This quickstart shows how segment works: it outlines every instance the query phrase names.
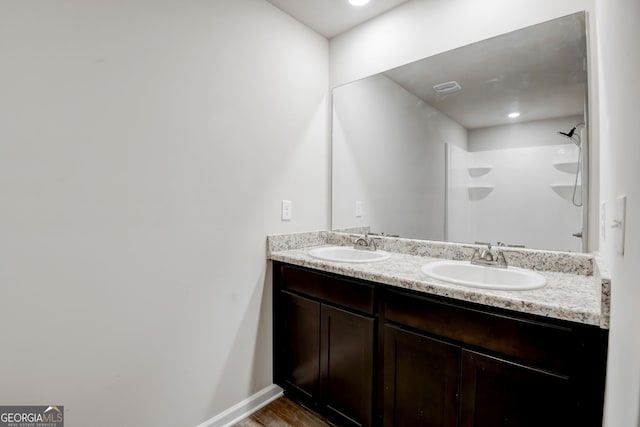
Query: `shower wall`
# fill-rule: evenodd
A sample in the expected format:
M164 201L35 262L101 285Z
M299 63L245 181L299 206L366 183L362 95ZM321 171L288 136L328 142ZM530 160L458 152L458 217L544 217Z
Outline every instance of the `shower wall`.
M575 176L579 151L577 146L556 134L557 130L569 131L570 126L554 120L469 131L469 153L456 147L450 147L447 169L447 219L449 240L467 242L504 242L508 244L522 244L529 248L541 248L568 251L582 251L582 240L571 235L582 230L582 208L574 206L572 202ZM524 137L512 139L522 131L527 128L546 131L533 134L529 139L529 146L522 146ZM577 188L576 201L580 203L582 195L581 187ZM564 118L571 126L575 125L575 118ZM467 192L463 191L465 183Z
M446 240L456 242L470 242L474 241L470 232L470 203L468 189L469 182L468 167L471 163L469 160L470 153L459 147L447 143L446 152L446 184L447 188L446 195Z

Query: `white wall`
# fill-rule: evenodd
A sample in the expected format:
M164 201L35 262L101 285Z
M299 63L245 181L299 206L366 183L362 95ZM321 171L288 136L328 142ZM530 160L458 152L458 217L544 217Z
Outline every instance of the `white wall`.
M271 383L270 290L265 285L265 234L327 228L328 224L328 42L263 0L111 0L0 0L0 279L0 403L5 404L62 404L70 426L195 426ZM280 199L292 199L294 220L286 224L279 221Z
M368 225L372 232L392 234L415 238L444 240L444 191L445 185L444 146L446 142L466 148L466 129L440 112L411 94L384 75L377 75L333 89L333 123L332 202L333 208L332 227L338 229ZM355 201L362 201L362 217L355 217Z
M601 200L606 203L606 236L601 238L600 247L609 267L612 278L612 298L610 340L608 360L605 423L606 427L640 427L640 336L638 330L640 323L640 262L640 138L637 128L640 115L640 85L637 80L640 73L640 52L637 47L640 36L640 3L636 0L597 0L597 6L600 90L601 98ZM616 254L611 232L612 202L620 195L627 195L627 223L625 252L623 256Z

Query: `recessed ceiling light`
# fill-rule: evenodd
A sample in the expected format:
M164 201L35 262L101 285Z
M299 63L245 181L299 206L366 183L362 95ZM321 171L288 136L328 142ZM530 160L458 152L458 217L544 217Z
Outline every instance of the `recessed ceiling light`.
M370 0L349 0L349 3L354 6L362 6L368 3L369 3Z
M520 113L518 112L513 112L509 114L508 113L508 117L514 119L512 118L516 118L520 116Z

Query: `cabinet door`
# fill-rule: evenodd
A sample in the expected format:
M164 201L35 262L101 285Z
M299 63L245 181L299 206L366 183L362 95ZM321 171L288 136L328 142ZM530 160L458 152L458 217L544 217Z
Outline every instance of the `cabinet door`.
M300 398L310 400L319 396L320 315L320 303L309 299L286 292L279 292L278 323L275 343L277 347L276 352L279 356L276 361L276 381L289 390L293 390Z
M374 346L375 320L371 317L363 316L323 304L321 309L322 317L321 366L321 404L325 406L331 417L341 426L368 426L372 425L374 369Z
M384 427L455 427L457 422L458 408L458 394L460 359L460 348L425 336L403 330L390 325L385 325L384 330Z
M461 418L460 427L541 427L563 427L575 425L576 405L572 401L568 378L469 351L462 351L461 402Z

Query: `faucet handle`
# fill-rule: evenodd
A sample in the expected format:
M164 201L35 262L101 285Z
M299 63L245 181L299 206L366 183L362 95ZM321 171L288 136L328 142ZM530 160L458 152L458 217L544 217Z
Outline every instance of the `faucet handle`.
M369 240L369 244L374 247L373 248L374 251L377 250L377 246L376 241L380 241L383 239L380 237L370 237Z
M523 244L509 244L502 242L497 242L497 246L501 247L502 248L525 248L525 245Z
M484 249L480 254L480 259L491 262L495 260L494 255L492 251L491 250L491 245L488 245L487 249Z
M493 259L493 253L491 252L492 248L492 244L491 243L483 242L476 241L475 244L478 245L486 246L486 249L483 249L480 255L480 258L485 259L491 258L492 261Z
M377 248L375 240L381 240L381 237L370 237L368 232L362 234L350 234L354 239L353 244L355 249L362 249L366 248L375 251Z
M504 254L502 250L498 250L497 255L496 253L495 261L499 267L506 268L508 267L508 265Z
M350 234L350 236L352 239L352 243L354 246L355 247L359 245L360 245L364 244L362 243L364 239L363 239L362 235L356 234Z

